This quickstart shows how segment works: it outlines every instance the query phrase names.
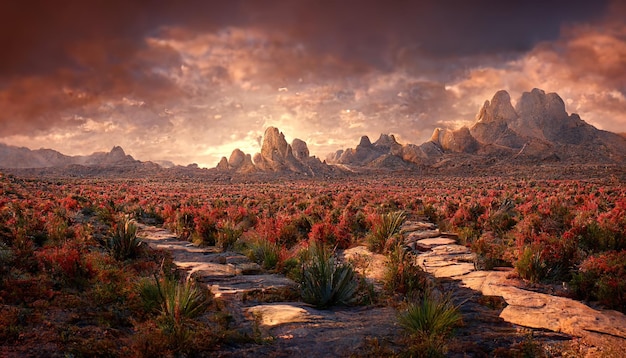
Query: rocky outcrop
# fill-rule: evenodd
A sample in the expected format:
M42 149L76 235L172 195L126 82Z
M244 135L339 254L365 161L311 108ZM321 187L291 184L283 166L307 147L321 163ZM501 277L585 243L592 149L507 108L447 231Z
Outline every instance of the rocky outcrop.
M431 138L431 142L437 144L445 151L457 152L474 153L479 149L479 144L475 138L471 134L467 127L463 127L455 131L436 128Z
M464 127L456 130L436 128L429 141L419 145L412 144L402 145L398 143L393 135L383 134L376 143L371 143L368 137L363 136L356 147L338 151L326 157L329 163L341 164L359 167L387 167L389 163L395 163L390 167L397 168L402 167L396 158L413 165L425 165L433 168L487 166L497 163L524 163L528 164L545 163L626 163L626 141L623 136L600 130L586 123L576 114L567 114L563 100L555 93L546 93L538 88L528 92L524 92L514 108L509 93L503 90L496 92L492 99L486 101L477 114L475 123L470 127Z
M340 164L353 166L396 170L411 167L413 163L403 159L403 146L396 141L394 135L385 134L381 134L379 139L372 144L368 136L362 136L359 143L356 147L338 151L328 156L327 161L333 164Z
M290 145L286 140L284 134L274 127L268 127L265 132L262 140L261 151L252 157L238 149L234 150L226 163L224 158L221 160L216 169L220 171L228 171L238 173L268 172L271 173L296 173L313 176L324 173L330 173L332 169L315 157L310 155L306 142L296 138Z
M498 91L491 102L487 101L477 116L477 122L470 128L470 133L480 144L484 152L489 152L488 145L494 145L515 150L515 157L539 160L561 158L574 162L623 162L626 155L626 141L615 134L599 130L584 121L576 114L568 114L565 109L565 102L555 93L546 93L542 90L534 88L531 92L524 92L513 109L507 92Z
M292 152L296 159L303 161L307 160L310 156L309 150L307 144L303 141L297 138L293 140L292 145Z
M227 161L226 157L222 157L216 168L219 171L227 171L230 169L228 163L228 159Z
M274 127L268 127L264 134L260 153L255 154L254 159L254 163L259 170L266 171L279 172L286 171L303 173L308 171L301 161L294 156L292 146L287 143L284 134Z
M469 130L472 137L482 144L494 144L512 148L521 148L525 141L515 132L508 126L518 119L518 115L511 104L511 100L507 91L498 91L493 97L491 101L486 101L476 117L476 122Z

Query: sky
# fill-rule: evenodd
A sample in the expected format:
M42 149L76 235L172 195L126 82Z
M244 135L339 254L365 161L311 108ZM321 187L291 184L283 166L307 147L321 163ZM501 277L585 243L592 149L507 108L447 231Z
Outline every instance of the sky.
M420 144L429 139L435 128L457 128L472 124L480 107L500 88L508 91L514 101L524 92L538 88L561 95L568 111L601 129L626 133L626 2L619 0L590 1L414 0L225 0L137 0L0 1L0 142L34 149L51 148L68 155L82 155L109 150L117 144L138 160L167 160L182 165L194 163L211 168L236 148L252 155L260 150L260 139L267 126L279 127L290 143L295 137L307 141L311 154L324 159L328 153L358 144L360 136L367 135L374 141L381 133L394 134L399 142Z

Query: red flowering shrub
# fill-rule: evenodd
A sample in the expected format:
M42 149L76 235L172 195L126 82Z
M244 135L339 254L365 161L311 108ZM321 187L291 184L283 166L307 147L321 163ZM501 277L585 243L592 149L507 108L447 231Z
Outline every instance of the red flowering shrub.
M79 287L83 285L88 278L92 275L93 271L91 265L83 260L83 254L75 244L67 243L59 247L48 247L36 252L36 256L40 261L43 270L51 273L52 276L62 281Z
M589 257L580 265L579 270L573 277L571 284L573 291L577 298L592 300L596 300L608 307L620 310L626 313L626 250L620 251L612 251Z

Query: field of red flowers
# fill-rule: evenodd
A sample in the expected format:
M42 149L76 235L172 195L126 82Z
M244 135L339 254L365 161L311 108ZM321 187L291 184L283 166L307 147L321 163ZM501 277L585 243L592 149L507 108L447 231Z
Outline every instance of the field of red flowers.
M337 248L347 248L363 242L382 214L403 210L409 215L426 216L443 230L458 233L460 243L470 246L477 255L476 265L487 269L499 266L512 266L520 277L533 283L557 283L567 285L571 296L626 312L626 185L620 181L597 179L590 181L511 179L495 177L414 177L410 178L366 177L326 181L302 180L250 183L218 184L192 180L110 179L28 179L0 174L0 352L2 356L36 356L93 355L95 351L104 356L149 355L151 349L177 349L168 344L165 331L138 287L147 280L151 280L168 265L165 254L140 248L122 255L108 244L126 217L169 228L181 237L201 245L215 245L230 249L242 240L270 243L278 248L278 255L268 262L261 262L265 268L287 273L292 266L298 248L318 241ZM215 328L221 324L218 313L202 327L214 333L208 334L196 326L194 335L184 337L207 350L221 344ZM213 302L208 309L216 312L221 309Z

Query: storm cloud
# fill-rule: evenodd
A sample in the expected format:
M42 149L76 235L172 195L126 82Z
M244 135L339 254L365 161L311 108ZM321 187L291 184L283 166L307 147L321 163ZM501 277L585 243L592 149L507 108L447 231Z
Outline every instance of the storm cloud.
M499 89L507 89L514 98L535 87L562 95L568 111L579 113L582 118L602 129L622 132L626 121L626 9L620 2L552 1L541 3L489 1L286 1L90 1L61 0L57 1L5 2L0 5L0 110L0 142L34 148L50 147L68 154L84 154L118 145L140 160L170 160L180 164L195 162L210 167L237 147L251 154L259 148L258 139L268 125L278 126L289 140L298 137L308 142L312 153L323 158L328 152L356 144L362 134L376 138L381 133L393 133L403 142L419 143L429 138L435 127L457 127L471 123L481 103Z

